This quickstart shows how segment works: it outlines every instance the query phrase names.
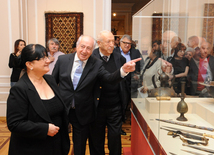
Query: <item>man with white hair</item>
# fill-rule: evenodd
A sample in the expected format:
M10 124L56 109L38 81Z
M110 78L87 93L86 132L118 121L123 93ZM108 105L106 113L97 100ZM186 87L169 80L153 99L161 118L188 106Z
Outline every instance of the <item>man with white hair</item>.
M168 30L166 31L162 34L162 56L161 58L165 60L167 60L167 58L173 54L173 49L176 48L177 44L182 41L180 39L174 31Z
M125 82L124 80L118 83L111 84L103 82L101 78L97 82L97 88L100 89L100 94L96 97L99 98L99 102L96 106L96 111L97 115L94 122L92 124L91 131L91 135L89 139L90 155L105 155L104 144L105 146L105 137L106 125L108 129L107 135L108 139L108 143L109 155L121 155L121 140L122 120L124 120L125 114L126 105L128 104L128 100L125 89ZM121 67L127 60L119 53L114 51L114 35L109 31L105 30L101 31L97 38L97 43L99 47L94 50L92 55L96 57L101 60L102 60L104 68L111 73L115 71Z

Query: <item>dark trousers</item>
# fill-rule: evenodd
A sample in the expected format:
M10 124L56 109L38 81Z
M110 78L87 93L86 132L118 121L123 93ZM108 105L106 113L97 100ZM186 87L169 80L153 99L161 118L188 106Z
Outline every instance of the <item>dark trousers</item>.
M87 125L81 125L78 120L76 116L76 112L75 109L70 109L69 114L69 120L72 125L73 131L73 138L74 154L77 155L85 155L86 145L87 139L89 136L89 129L90 125L89 124Z
M107 135L108 141L108 143L109 155L121 155L121 136L122 120L122 116L121 105L119 105L113 108L98 108L97 111L97 116L95 120L95 122L93 122L90 128L90 135L89 142L90 154L93 155L105 155L104 147L105 139L105 130L107 125L108 131Z

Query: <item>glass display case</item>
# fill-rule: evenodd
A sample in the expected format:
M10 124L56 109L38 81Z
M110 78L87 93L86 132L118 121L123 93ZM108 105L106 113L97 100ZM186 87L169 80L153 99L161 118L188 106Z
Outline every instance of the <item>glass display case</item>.
M137 48L141 53L144 60L144 64L140 73L134 75L133 79L138 80L138 85L135 90L138 96L132 96L131 111L132 115L131 122L132 122L131 145L130 151L133 155L168 154L186 155L199 153L203 154L214 153L214 93L213 89L214 85L214 59L213 55L214 29L214 0L153 0L140 10L140 11L133 15L132 38L137 44Z

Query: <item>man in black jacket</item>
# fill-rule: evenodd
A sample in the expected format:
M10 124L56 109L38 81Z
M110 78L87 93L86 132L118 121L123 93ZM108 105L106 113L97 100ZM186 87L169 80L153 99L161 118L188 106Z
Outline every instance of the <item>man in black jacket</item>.
M126 62L128 62L134 59L139 58L143 58L138 49L132 48L132 37L126 34L124 35L123 35L120 41L120 48L115 48L116 52L120 53L122 56L126 58ZM135 71L129 74L126 78L127 88L128 93L129 91L130 97L130 101L132 96L133 99L133 97L137 97L137 89L140 83L139 79L139 75L141 70L142 69L144 64L144 60L142 59L136 63Z
M201 46L199 52L195 51L195 53L193 57L190 61L190 67L188 75L188 79L190 83L190 95L203 95L200 97L209 97L211 96L206 96L206 89L203 89L206 87L202 84L204 83L208 83L211 81L213 81L214 75L214 65L213 60L214 62L214 57L210 55L212 50L212 47L210 43L205 41L204 40L201 44Z
M128 102L127 95L125 89L125 84L124 80L119 83L113 84L103 82L100 78L97 85L97 88L101 89L100 94L96 97L100 98L99 103L96 110L97 114L95 121L92 125L91 130L91 135L89 139L90 153L92 155L105 155L104 147L105 139L105 129L107 125L108 131L108 146L110 155L121 155L121 137L122 119L124 119L125 109ZM118 69L125 64L126 60L121 54L114 51L114 38L113 34L109 31L101 31L98 36L97 41L99 48L95 49L92 55L103 61L103 65L106 70L111 73L115 72Z

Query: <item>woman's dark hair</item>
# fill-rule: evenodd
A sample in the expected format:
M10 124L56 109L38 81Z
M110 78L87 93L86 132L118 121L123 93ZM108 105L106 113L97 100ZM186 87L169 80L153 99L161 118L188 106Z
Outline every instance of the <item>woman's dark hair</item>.
M155 42L156 43L159 45L161 44L161 40L156 40L152 42L152 46Z
M26 46L26 42L24 40L20 39L19 39L15 41L14 46L14 54L16 54L17 53L19 49L18 48L20 42L24 42L25 47Z
M27 61L32 62L30 61L38 60L45 57L45 56L49 56L48 55L47 51L45 47L39 44L31 44L27 45L27 46L23 48L21 55L21 58L20 67L26 70L26 66L25 64Z
M174 57L178 57L177 53L181 50L183 50L185 53L186 47L183 43L178 43L177 47L175 49L174 53Z

